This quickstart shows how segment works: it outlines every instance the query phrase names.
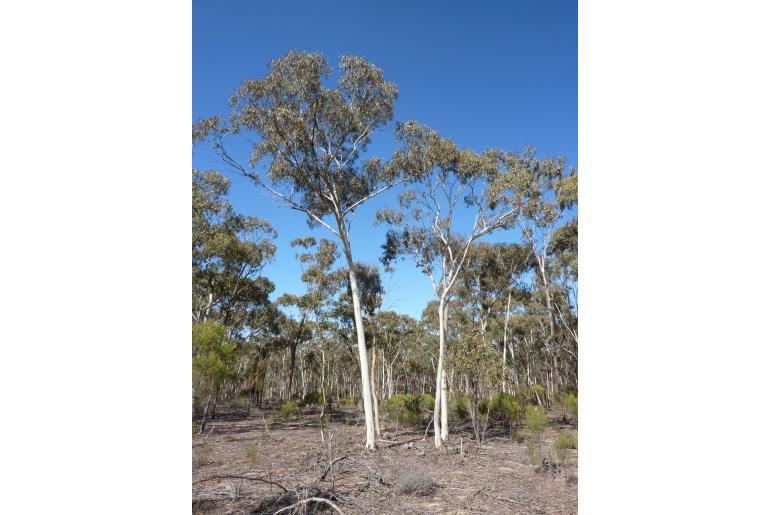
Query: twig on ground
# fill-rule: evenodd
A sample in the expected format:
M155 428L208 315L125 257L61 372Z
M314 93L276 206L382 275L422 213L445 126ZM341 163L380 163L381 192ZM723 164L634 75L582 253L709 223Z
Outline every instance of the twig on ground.
M418 441L423 440L423 438L417 438L401 442L397 442L393 444L391 444L385 447L386 448L391 448L400 445L404 445L410 443L412 443Z
M278 514L298 507L301 505L311 502L317 502L324 503L328 505L338 513L341 515L345 514L332 502L327 499L322 498L318 497L312 497L305 499L301 500L289 506L283 508L273 513L273 515L278 515Z
M334 464L340 461L349 457L349 455L346 455L335 459L331 461L322 475L319 479L319 481L323 481L331 470Z
M192 483L197 483L211 480L230 479L236 479L257 481L277 486L283 490L284 492L288 492L287 488L279 483L266 479L259 477L248 476L232 475L223 475L219 476L215 476L199 479Z
M430 421L426 427L423 438L424 441L427 438L428 430L434 421L435 416L433 417L432 417Z

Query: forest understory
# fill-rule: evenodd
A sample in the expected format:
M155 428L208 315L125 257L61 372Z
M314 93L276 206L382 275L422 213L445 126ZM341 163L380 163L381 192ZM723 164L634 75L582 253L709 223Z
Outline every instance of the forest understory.
M542 434L534 454L529 451L521 432L512 432L503 425L489 423L483 443L476 442L470 421L459 421L451 426L451 436L446 446L437 449L433 444L432 427L404 426L383 416L377 451L364 450L363 413L353 408L339 408L328 414L321 429L320 406L308 406L285 418L276 407L251 408L248 418L243 407L221 410L209 424L204 433L193 435L192 513L337 513L352 514L375 513L510 513L533 514L577 513L577 449L555 450L554 442L558 435L577 435L577 425L559 409L548 410L548 425Z

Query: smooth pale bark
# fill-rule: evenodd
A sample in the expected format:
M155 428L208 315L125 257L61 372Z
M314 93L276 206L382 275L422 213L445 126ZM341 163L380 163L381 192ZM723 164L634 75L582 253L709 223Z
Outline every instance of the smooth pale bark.
M436 393L434 403L434 443L437 448L441 447L445 432L443 425L444 423L443 411L445 410L446 403L441 401L445 390L444 385L445 336L444 319L444 308L445 298L442 294L439 301L439 355L436 373Z
M376 436L379 437L381 433L380 428L378 410L378 401L376 385L376 337L373 336L372 341L372 347L371 351L372 355L371 376L371 380L370 385L372 398L375 430Z
M440 447L448 439L448 394L445 363L446 347L447 310L446 299L446 295L441 295L439 302L439 358L436 371L436 395L434 405L434 441L436 448Z
M444 442L448 439L448 394L446 374L446 369L445 366L442 370L441 379L442 384L441 405L441 441Z
M353 306L353 313L356 330L361 378L361 390L364 406L366 430L366 441L365 448L369 450L376 450L376 440L374 419L367 352L366 348L359 290L355 272L351 249L343 221L339 220L340 232L344 253L347 261Z

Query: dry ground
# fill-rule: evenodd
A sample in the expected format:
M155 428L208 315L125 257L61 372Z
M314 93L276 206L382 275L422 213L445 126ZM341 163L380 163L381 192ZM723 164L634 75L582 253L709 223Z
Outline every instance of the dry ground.
M416 514L429 513L508 513L535 514L577 513L577 450L567 450L565 463L532 466L524 444L513 441L501 428L489 429L487 443L480 445L472 441L472 434L467 427L452 427L448 448L434 449L431 431L423 441L424 430L400 428L386 420L382 421L383 437L376 452L363 451L364 426L355 413L336 413L323 444L317 417L306 407L301 418L286 422L273 410L252 410L249 418L233 413L220 415L206 428L206 434L193 436L193 513L274 513L300 499L316 496L328 498L345 514L382 513ZM424 495L402 493L400 488L407 473L428 476L436 485ZM558 432L576 434L576 427L556 422L558 413L551 413L551 423L542 446L543 454L550 454L553 462L556 457L553 440ZM327 512L333 508L319 502L307 502L295 510L289 509L280 513Z

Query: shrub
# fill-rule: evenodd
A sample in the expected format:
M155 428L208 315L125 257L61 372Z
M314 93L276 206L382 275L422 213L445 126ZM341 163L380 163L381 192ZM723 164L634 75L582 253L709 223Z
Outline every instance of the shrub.
M323 398L320 392L313 391L315 392L310 392L306 393L303 399L303 403L306 405L319 405L323 403Z
M548 420L546 412L541 406L526 406L525 419L525 425L531 436L535 436L538 435L544 431L548 424Z
M540 401L545 402L545 394L546 392L544 386L537 384L533 384L535 385L530 386L528 390L529 402L536 403L540 398Z
M559 463L565 463L567 460L567 449L577 449L577 437L569 434L559 434L554 441L554 446L556 449L556 453Z
M247 457L252 466L256 465L257 457L257 448L256 444L252 444L248 446L247 446L245 450L246 457Z
M527 454L529 458L532 465L537 465L539 462L539 454L534 443L530 438L525 441L525 445L527 450Z
M469 395L465 394L460 394L455 396L450 397L450 405L449 414L454 421L462 421L470 418L470 407L473 401Z
M279 409L282 417L287 420L295 413L298 408L297 402L287 402L280 405Z
M577 436L566 434L559 434L556 438L554 444L555 448L560 450L567 449L578 449L578 443Z
M401 494L406 494L427 495L431 493L435 486L434 481L422 470L418 468L414 469L410 469L401 474L397 483L397 491Z
M578 398L577 394L573 393L568 393L563 396L562 403L564 407L571 415L577 419L578 413Z
M504 416L512 425L517 423L521 420L522 411L520 399L510 394L498 393L492 397L490 404L490 414L494 416Z
M432 412L434 408L435 400L434 396L427 394L422 394L419 398L419 404L420 408L424 411Z
M356 406L358 402L357 398L350 397L346 397L342 399L341 399L339 403L341 407L352 407Z
M414 395L410 394L395 394L388 399L386 407L389 416L401 423L412 424L416 423L420 418L420 399Z

